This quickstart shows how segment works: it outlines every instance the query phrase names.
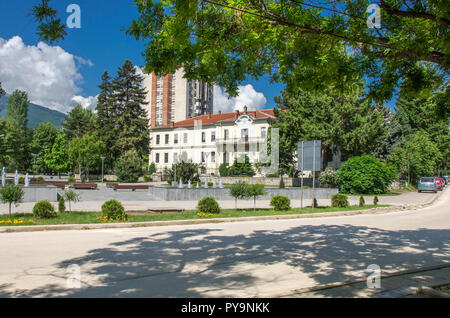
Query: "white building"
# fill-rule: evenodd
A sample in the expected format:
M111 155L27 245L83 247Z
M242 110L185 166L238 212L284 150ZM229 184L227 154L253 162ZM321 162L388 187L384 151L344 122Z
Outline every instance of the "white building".
M245 154L250 158L250 162L262 162L261 153L265 147L269 126L268 119L275 117L273 110L248 111L246 106L243 112L208 114L162 126L152 128L149 161L155 163L158 172L162 172L166 168L172 168L173 164L182 160L200 164L203 168L202 174L218 175L219 166L225 162L230 165Z

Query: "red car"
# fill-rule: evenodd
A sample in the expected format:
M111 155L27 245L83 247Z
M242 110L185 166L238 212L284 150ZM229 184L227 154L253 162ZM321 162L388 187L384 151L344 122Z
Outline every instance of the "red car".
M442 190L444 185L444 183L443 179L439 177L435 177L434 183L435 183L438 189L438 190Z

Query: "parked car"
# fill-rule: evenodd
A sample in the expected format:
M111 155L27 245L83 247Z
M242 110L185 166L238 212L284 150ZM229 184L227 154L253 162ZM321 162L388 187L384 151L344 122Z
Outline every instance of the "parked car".
M436 193L438 189L437 185L435 182L435 178L433 177L423 177L419 179L418 187L418 191L419 193L423 191L432 191Z
M438 190L442 190L443 189L445 184L442 178L438 177L435 177L435 182L437 186Z

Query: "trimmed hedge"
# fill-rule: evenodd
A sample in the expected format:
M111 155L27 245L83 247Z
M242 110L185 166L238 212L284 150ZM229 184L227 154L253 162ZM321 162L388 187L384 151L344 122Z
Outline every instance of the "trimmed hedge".
M274 196L271 201L270 205L274 207L275 210L280 211L289 210L290 208L290 203L291 203L289 198L285 196L277 195L279 196Z
M199 212L207 213L211 213L216 214L220 213L220 209L219 205L216 200L212 197L205 197L200 200L199 199L198 206Z
M39 218L52 218L57 216L57 214L52 205L49 201L44 200L39 202L34 205L33 210L33 215Z
M334 194L331 199L331 203L332 207L335 207L344 208L349 206L349 204L347 196L343 194Z
M128 219L128 217L123 206L119 201L115 200L111 200L104 203L101 208L102 210L102 216L114 221L124 221Z

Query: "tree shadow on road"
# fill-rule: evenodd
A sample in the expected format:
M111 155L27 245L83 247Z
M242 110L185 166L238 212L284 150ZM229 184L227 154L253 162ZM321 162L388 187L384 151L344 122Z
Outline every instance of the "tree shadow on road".
M268 230L250 231L248 235L227 236L219 229L192 229L163 232L112 243L106 248L92 249L83 257L68 259L55 265L56 275L62 278L62 285L50 284L30 290L12 289L13 282L0 286L0 297L191 297L242 297L267 296L269 290L275 293L285 291L282 286L287 283L298 288L353 279L364 279L368 274L365 270L369 264L378 264L384 272L428 266L450 261L450 230L435 230L425 229L401 231L391 231L352 225L294 226L284 231ZM82 285L80 289L65 289L66 269L71 264L80 265ZM86 276L95 277L96 282L84 280ZM348 297L357 296L349 293Z

